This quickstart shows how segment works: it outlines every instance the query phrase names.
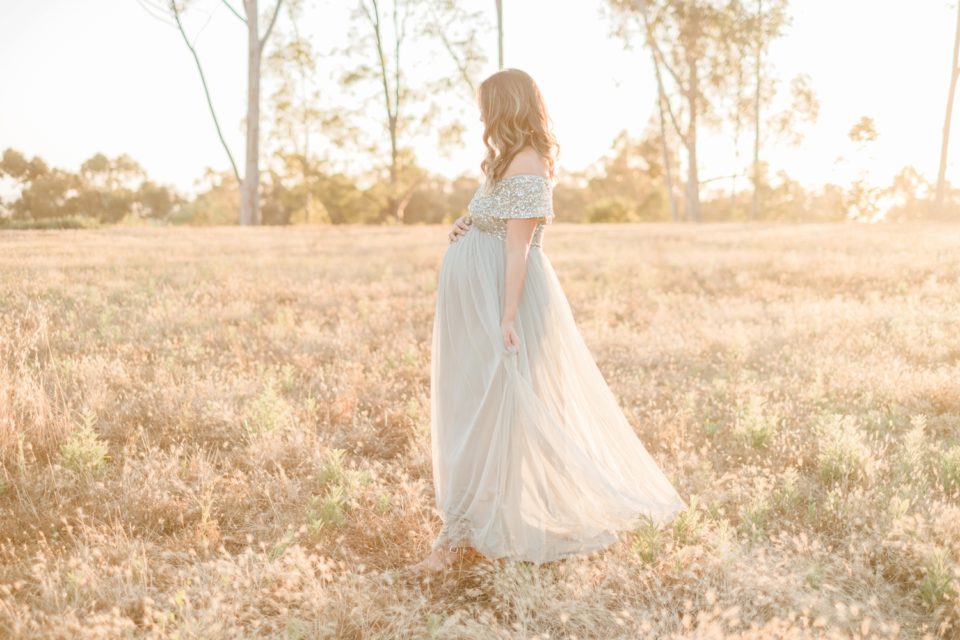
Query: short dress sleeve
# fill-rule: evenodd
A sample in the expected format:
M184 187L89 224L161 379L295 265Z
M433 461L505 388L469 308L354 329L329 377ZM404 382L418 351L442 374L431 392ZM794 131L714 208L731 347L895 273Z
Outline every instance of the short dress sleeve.
M498 217L505 218L544 218L544 222L551 223L555 217L552 204L552 191L550 182L547 178L537 175L515 175L502 178L495 187L497 205L493 210Z

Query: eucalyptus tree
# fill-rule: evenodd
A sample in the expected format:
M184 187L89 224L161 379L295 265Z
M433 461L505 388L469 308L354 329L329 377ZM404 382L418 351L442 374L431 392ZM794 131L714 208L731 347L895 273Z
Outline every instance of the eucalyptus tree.
M194 3L190 0L138 0L152 15L171 18L193 59L203 88L205 99L219 139L228 157L234 175L240 186L240 225L256 225L260 223L259 199L260 187L259 155L260 151L260 91L263 54L283 5L283 0L276 0L270 9L264 14L265 26L261 33L261 9L259 0L242 0L242 11L235 8L230 0L221 0L222 5L232 17L243 24L246 31L247 83L246 127L244 172L242 176L236 161L223 134L200 57L194 43L196 39L189 37L184 21L184 15Z
M441 44L448 58L455 68L456 74L441 76L441 81L445 81L449 88L455 90L457 84L468 90L470 99L474 99L479 81L479 75L486 60L480 41L480 32L484 23L484 14L466 9L463 2L458 0L431 0L423 3L426 10L426 18L423 33ZM502 46L501 44L500 66L502 70Z
M323 159L316 153L339 143L337 136L341 134L339 110L329 93L329 80L323 76L320 66L323 56L317 49L309 33L302 33L300 26L306 14L304 0L286 0L288 20L274 36L278 41L265 61L265 80L272 88L267 101L268 111L272 117L270 121L271 159L279 163L278 171L272 171L271 176L281 175L287 180L296 182L289 189L298 199L297 209L305 223L324 219L323 208L315 199L322 173L320 169ZM318 146L315 141L321 134L327 134Z
M358 118L371 117L382 125L387 145L375 139L363 146L375 153L386 146L388 179L381 220L403 221L405 210L424 174L414 163L415 156L408 146L417 135L440 131L438 144L455 137L462 125L457 119L448 127L440 126L442 117L459 115L445 112L441 102L469 95L471 103L479 79L477 75L484 58L478 43L480 18L464 10L460 3L449 0L359 0L354 11L348 46L344 52L348 58L342 84L359 94L357 103L361 106L350 115Z
M957 61L960 57L960 2L957 6L956 26L946 107L946 112L942 131L941 146L937 181L936 186L935 203L938 214L942 208L946 181L945 177L949 144L949 139L955 94L958 80L960 76L960 66Z
M503 20L503 9L502 0L496 0L497 23L498 43L498 70L504 70L504 51Z
M767 56L771 42L783 35L789 22L788 0L758 0L749 7L744 0L607 0L613 10L615 28L630 43L635 37L649 49L657 85L657 102L661 122L664 163L669 170L666 128L663 122L669 122L687 155L684 218L699 221L699 186L701 182L697 165L697 136L702 127L720 128L728 124L732 126L734 149L738 159L743 128L746 122L753 122L753 149L750 174L753 185L751 217L758 217L765 172L761 156L763 141L772 137L785 138L796 145L800 139L800 122L816 120L819 105L808 76L800 74L790 81L790 103L781 112L768 113L778 93L778 77ZM731 200L735 199L736 179L740 170L739 163L731 176ZM672 194L672 175L667 171L668 192Z
M658 78L658 107L663 110L686 155L686 179L684 185L684 218L691 221L701 221L698 139L702 126L719 124L718 104L731 84L731 61L735 55L735 39L739 26L747 17L745 8L736 0L608 0L619 33L629 39L637 37L651 50Z

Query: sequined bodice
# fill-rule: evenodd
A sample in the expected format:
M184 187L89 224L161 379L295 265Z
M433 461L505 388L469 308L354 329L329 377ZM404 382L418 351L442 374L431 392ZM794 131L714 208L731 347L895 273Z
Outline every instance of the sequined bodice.
M493 234L502 239L506 238L506 221L510 218L544 218L545 222L538 222L531 241L531 246L542 246L542 238L544 226L552 222L554 215L552 204L552 192L549 180L543 176L522 174L503 177L490 189L483 185L478 188L468 206L469 216L472 221L472 227L484 232Z

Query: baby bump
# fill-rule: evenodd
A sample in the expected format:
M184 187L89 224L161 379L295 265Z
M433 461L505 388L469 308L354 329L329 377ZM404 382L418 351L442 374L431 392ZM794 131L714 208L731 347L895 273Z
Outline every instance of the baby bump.
M460 343L468 342L485 350L490 350L500 333L501 297L504 274L504 261L502 243L496 238L472 229L446 250L440 270L437 294L437 321L446 330L460 334ZM498 251L496 243L501 245Z

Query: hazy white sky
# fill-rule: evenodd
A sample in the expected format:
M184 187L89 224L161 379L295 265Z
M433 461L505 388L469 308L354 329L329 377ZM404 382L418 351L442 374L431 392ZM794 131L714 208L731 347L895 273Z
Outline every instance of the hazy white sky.
M225 170L229 165L211 124L193 63L176 30L149 16L135 0L0 0L0 149L12 147L72 170L95 152L132 154L154 179L188 190L207 166ZM775 165L810 186L864 172L883 182L908 163L932 179L936 172L956 11L944 0L792 0L793 24L771 54L785 84L795 73L809 73L821 103L819 121L805 129L806 137L799 149L771 143L763 153ZM625 51L601 14L601 0L508 0L505 4L506 64L529 71L545 93L562 147L561 170L582 169L606 153L619 130L643 131L653 111L654 83L647 53L642 50ZM245 104L244 27L215 0L196 0L213 14L197 41L228 138L238 159L243 150L241 124ZM446 158L435 151L432 139L418 140L416 147L421 164L448 175L475 170L481 154L479 122L471 116L466 146ZM351 0L318 0L301 30L315 35L319 48L343 41ZM701 147L701 178L731 174L734 164L728 134L706 135ZM862 114L875 118L880 138L868 154L857 157L845 134ZM957 123L948 177L960 184L960 127ZM495 71L495 34L490 32L488 73ZM492 25L494 2L470 1L489 10ZM836 164L842 154L853 162ZM203 25L194 15L193 31Z

